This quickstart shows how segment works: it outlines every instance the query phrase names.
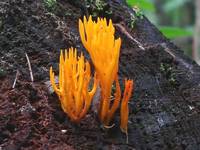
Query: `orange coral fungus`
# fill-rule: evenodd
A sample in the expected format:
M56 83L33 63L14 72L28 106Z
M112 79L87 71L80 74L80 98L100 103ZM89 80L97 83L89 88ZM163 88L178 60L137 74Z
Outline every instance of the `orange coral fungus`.
M123 98L121 103L120 116L121 121L120 124L121 131L127 134L127 130L128 118L129 113L128 104L129 99L130 99L133 88L133 80L126 80L125 78L125 88Z
M83 23L80 19L79 22L79 30L81 39L83 44L88 51L90 55L96 70L98 78L99 78L101 90L101 100L99 114L100 119L103 123L104 125L108 125L114 114L119 105L121 94L120 85L119 87L118 78L118 74L117 76L118 68L119 57L121 42L121 38L115 39L114 35L115 31L111 20L110 19L108 24L105 18L104 19L98 18L97 22L93 21L91 15L88 20L84 17ZM110 102L111 93L111 89L114 82L116 83L116 88L115 99L111 107L111 100Z
M59 97L61 104L62 108L64 111L70 118L73 122L79 122L86 114L91 104L92 98L95 93L97 85L96 75L94 78L94 83L91 91L87 91L89 90L89 85L91 77L90 66L90 64L86 61L85 63L83 54L82 53L80 57L77 56L77 50L72 48L71 47L67 53L66 49L63 55L62 50L60 55L59 74L59 80L58 87L55 83L54 78L54 73L51 66L50 71L50 80L54 90Z

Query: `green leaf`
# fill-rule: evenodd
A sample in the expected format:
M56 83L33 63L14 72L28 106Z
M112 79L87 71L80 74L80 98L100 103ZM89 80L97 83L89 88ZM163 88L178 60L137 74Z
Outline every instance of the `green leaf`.
M184 5L186 5L184 4L188 2L191 0L169 0L171 1L168 0L164 5L164 10L167 12L169 12L178 8Z
M186 28L172 27L168 27L168 26L166 27L159 27L159 30L167 37L172 39L174 38L181 37L192 36L193 34L193 32L191 28L190 29Z
M153 0L127 0L127 3L132 7L136 6L143 10L154 12L155 11L155 7L152 1Z

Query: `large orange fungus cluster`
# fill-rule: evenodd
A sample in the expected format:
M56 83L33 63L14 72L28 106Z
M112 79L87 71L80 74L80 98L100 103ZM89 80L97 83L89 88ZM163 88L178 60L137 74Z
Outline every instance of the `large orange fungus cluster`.
M85 63L83 53L78 58L76 49L71 48L63 54L62 50L60 55L59 74L59 82L57 87L54 81L54 74L51 66L50 71L50 79L54 90L59 97L61 104L63 110L69 117L73 122L78 122L85 116L88 111L91 104L92 99L96 91L97 85L99 80L99 85L101 89L100 103L98 113L99 111L99 117L104 126L109 126L115 113L121 103L120 112L120 127L123 132L127 133L128 115L129 112L128 107L128 102L131 96L133 88L133 80L125 80L125 87L123 97L122 96L118 78L118 70L119 58L121 43L121 38L115 39L115 29L110 19L108 23L105 18L98 18L96 22L92 20L91 15L88 20L84 17L83 21L79 19L79 30L81 39L84 46L89 53L95 68L95 75L93 78L94 83L92 88L89 92L89 85L91 81L90 64L86 61ZM114 95L112 95L112 87L115 86L115 91ZM114 96L114 101L111 100L111 95Z

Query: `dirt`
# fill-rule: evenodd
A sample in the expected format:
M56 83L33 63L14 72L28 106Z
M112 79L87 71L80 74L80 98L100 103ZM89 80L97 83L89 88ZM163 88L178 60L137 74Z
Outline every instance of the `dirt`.
M200 149L200 91L200 67L186 56L184 55L182 51L167 39L144 17L138 16L134 23L134 27L130 28L130 18L137 15L121 0L108 0L104 12L94 10L101 16L105 16L112 19L116 28L116 36L122 37L122 46L120 56L119 73L121 86L123 89L123 79L127 77L135 80L135 90L129 104L130 112L128 128L128 145L126 142L126 136L122 134L119 128L119 111L112 122L116 125L110 129L104 129L98 119L97 115L91 111L87 115L79 124L72 124L61 108L58 97L54 94L49 93L48 88L45 83L49 80L49 69L51 65L58 73L58 60L61 49L73 46L84 53L89 60L89 57L80 40L78 29L78 19L86 15L91 14L94 9L87 8L84 1L57 0L56 8L52 13L45 7L42 0L4 0L0 2L0 149L6 150L29 149L54 149L59 150L70 149L90 149L94 150L101 149L105 150L110 149L120 150L127 149L146 149L150 150L171 149L180 149L195 150ZM30 74L25 54L29 56L31 64L34 78L34 82L31 82ZM19 72L16 84L14 88L12 88L17 72Z

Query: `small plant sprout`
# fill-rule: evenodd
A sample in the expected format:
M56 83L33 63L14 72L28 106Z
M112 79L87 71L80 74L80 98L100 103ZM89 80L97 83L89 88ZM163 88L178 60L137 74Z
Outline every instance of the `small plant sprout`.
M94 77L94 82L91 91L89 91L89 86L91 78L90 64L89 64L87 60L85 63L83 53L79 56L77 56L77 50L73 48L70 48L68 52L65 50L64 54L63 54L62 50L60 55L59 74L59 82L58 87L55 83L55 80L54 73L51 66L50 71L50 80L54 90L59 97L63 111L68 115L72 122L79 123L82 118L84 118L89 109L91 102L96 90L97 85L96 74Z

